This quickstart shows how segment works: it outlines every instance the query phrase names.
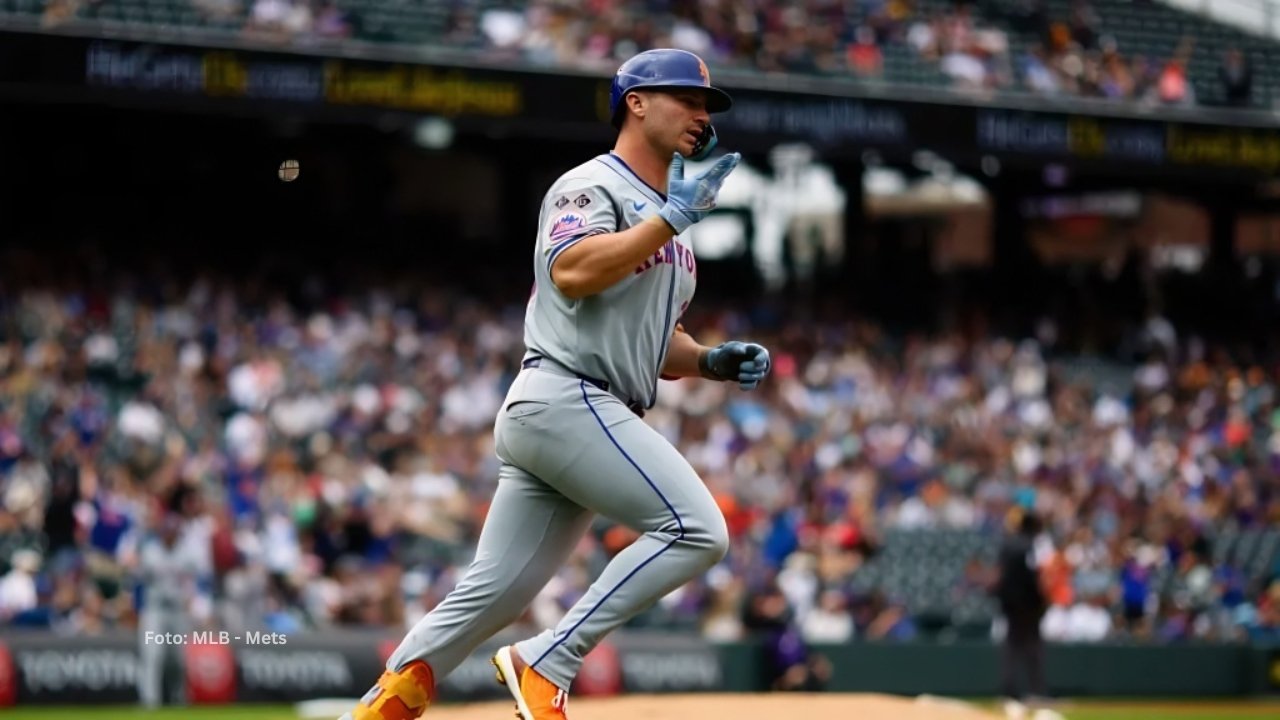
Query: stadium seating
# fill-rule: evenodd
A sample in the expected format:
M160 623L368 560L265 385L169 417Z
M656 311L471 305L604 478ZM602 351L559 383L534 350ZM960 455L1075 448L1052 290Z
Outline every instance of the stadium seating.
M1274 63L1278 57L1275 41L1249 35L1235 28L1158 3L1133 4L1126 0L1095 0L1093 4L1103 21L1103 33L1115 39L1121 52L1128 56L1142 55L1150 59L1168 59L1184 36L1195 39L1188 74L1196 88L1197 96L1206 101L1221 101L1221 92L1217 71L1225 52L1233 46L1244 51L1253 59L1255 76L1254 85L1254 105L1270 106L1275 98L1273 88L1278 78ZM1055 17L1065 17L1069 11L1071 0L1049 0L1048 4Z
M1216 71L1227 48L1238 47L1252 57L1255 74L1254 105L1269 106L1275 101L1273 88L1279 79L1276 60L1280 56L1274 42L1159 3L1132 4L1126 0L1098 0L1092 4L1102 19L1101 35L1113 38L1124 57L1142 56L1158 64L1172 55L1184 36L1195 37L1188 73L1201 103L1217 103L1223 97ZM454 8L442 0L337 0L336 4L346 15L355 37L365 41L420 46L445 45L457 40L449 38ZM80 19L93 22L161 26L171 33L190 28L238 33L249 20L254 2L245 2L234 15L212 20L189 0L104 0L96 3L80 3L76 14ZM935 63L923 59L905 44L891 42L882 45L884 82L935 87L949 83ZM1012 27L1001 3L976 3L974 18L984 26L1001 28L1008 33L1010 58L1015 62L1038 39L1027 30ZM40 16L51 3L46 0L0 0L0 12ZM955 4L949 0L921 0L915 4L917 18L945 12ZM856 28L866 20L864 3L847 3L847 28ZM1046 0L1051 20L1068 18L1072 0ZM486 0L477 4L476 17L491 7L509 5L498 0ZM482 46L478 29L470 40Z
M995 563L1000 537L978 530L932 530L896 530L886 532L883 548L854 575L851 590L858 594L869 594L877 591L903 604L912 615L939 626L948 625L965 632L977 626L983 633L996 613L994 601L985 590L963 587L965 565L974 560L984 564Z
M1256 582L1265 578L1280 570L1280 529L1252 529L1240 531L1235 524L1227 524L1214 536L1212 558L1214 566L1226 566L1244 573L1246 581Z

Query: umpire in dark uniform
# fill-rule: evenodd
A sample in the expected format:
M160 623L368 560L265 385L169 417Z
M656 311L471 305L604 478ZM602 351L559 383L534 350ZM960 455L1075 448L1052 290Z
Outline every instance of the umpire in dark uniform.
M1022 700L1029 696L1046 697L1044 677L1044 647L1040 631L1040 623L1047 606L1034 556L1033 543L1041 528L1038 518L1029 512L1020 518L1016 530L1004 540L1000 553L1000 573L996 585L995 592L1007 625L1002 655L1002 690L1007 698ZM1018 672L1025 669L1027 685L1025 695L1019 691Z

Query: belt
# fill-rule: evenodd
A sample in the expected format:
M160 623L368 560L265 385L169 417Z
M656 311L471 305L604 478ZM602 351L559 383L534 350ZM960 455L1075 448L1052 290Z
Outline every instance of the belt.
M539 368L554 373L579 379L605 392L610 392L610 383L605 380L585 375L572 370L548 358L540 356L534 356L521 361L522 368ZM646 410L634 401L629 401L614 394L621 401L634 413L640 417L644 417Z

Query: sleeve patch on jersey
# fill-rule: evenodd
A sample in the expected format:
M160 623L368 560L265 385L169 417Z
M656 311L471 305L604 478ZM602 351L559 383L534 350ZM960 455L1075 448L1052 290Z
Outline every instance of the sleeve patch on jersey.
M549 244L554 245L582 234L586 227L586 219L582 214L574 211L570 211L562 214L553 220L548 234Z
M556 200L555 205L556 209L562 209L570 202L568 198L562 195L560 198Z
M553 265L557 257L564 251L572 247L582 240L588 237L604 233L604 229L593 229L575 237L571 240L550 245L544 250L544 254L549 256L547 261L549 269Z
M581 194L572 202L579 208L583 208L591 203L591 198L585 194Z

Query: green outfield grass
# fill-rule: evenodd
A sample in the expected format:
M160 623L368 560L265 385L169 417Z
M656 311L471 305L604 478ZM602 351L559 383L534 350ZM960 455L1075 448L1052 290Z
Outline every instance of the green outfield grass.
M1260 713L1253 714L1224 711L1167 709L1156 710L1150 709L1132 709L1130 710L1102 710L1072 711L1062 713L1069 720L1159 720L1163 719L1176 720L1235 720L1246 717L1262 717Z
M1059 710L1067 720L1239 720L1246 718L1280 717L1280 705L1260 703L1200 702L1185 703L1169 702L1152 703L1136 702L1132 703L1104 703L1081 705L1064 704Z

